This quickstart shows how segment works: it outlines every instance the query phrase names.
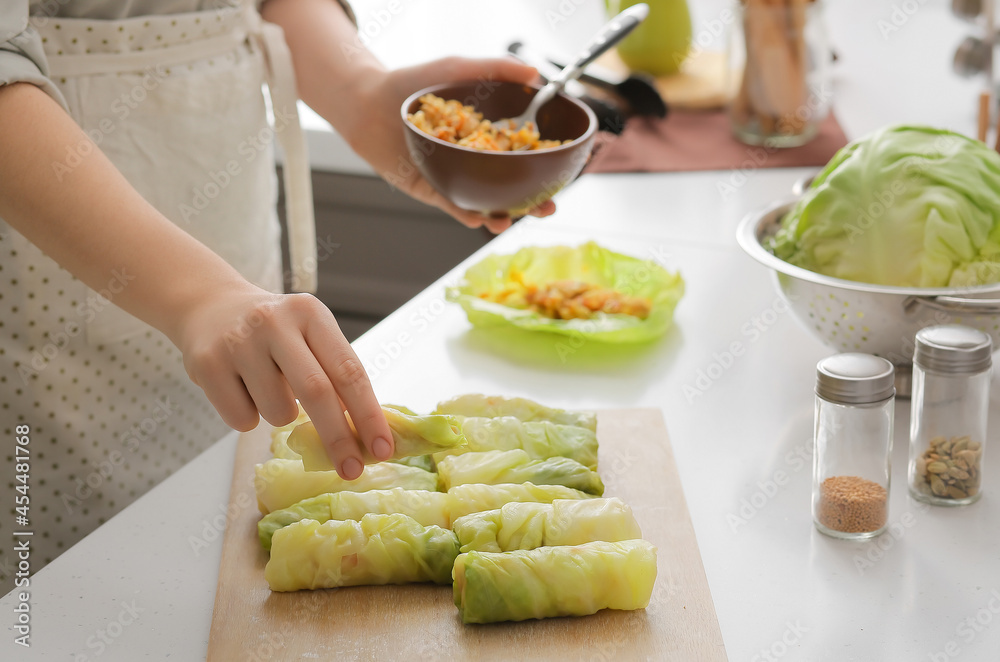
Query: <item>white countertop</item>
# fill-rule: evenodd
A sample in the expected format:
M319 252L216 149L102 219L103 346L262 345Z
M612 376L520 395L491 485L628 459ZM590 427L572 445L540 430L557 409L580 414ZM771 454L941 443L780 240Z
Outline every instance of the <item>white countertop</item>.
M769 273L738 250L733 234L740 217L789 192L790 185L810 169L757 170L725 201L715 188L730 172L586 176L560 195L556 217L521 222L359 339L354 346L369 367L379 398L427 411L439 400L467 391L520 395L565 407L656 407L663 410L730 659L826 661L1000 659L1000 450L987 451L982 501L962 509L923 508L906 496L904 473L909 402L898 402L890 515L894 531L866 544L832 540L813 530L809 509L814 363L830 352L789 314L771 314L777 297ZM203 660L210 626L235 443L230 435L34 576L31 588L32 648L13 645L14 593L0 599L0 660ZM676 326L661 343L641 349L582 346L564 361L548 339L507 345L491 333L471 330L460 309L443 301L443 285L488 252L508 252L525 245L583 242L591 238L614 250L652 258L682 272L688 289L676 312ZM927 2L884 44L874 21L893 12L890 4L842 0L828 12L839 53L836 111L852 136L895 120L919 121L970 131L976 88L947 74L949 52L967 28L949 17L942 3ZM749 348L701 396L689 402L683 391L735 340ZM995 440L1000 420L1000 392L994 379L990 438ZM772 319L752 340L745 325ZM395 347L404 333L410 343ZM506 12L523 3L505 3Z

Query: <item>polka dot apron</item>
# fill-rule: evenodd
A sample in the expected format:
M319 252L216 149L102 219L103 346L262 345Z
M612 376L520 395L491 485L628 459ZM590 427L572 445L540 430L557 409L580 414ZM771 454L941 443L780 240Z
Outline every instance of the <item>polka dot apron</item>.
M72 116L136 189L163 214L226 259L252 282L280 292L282 277L273 142L281 141L284 152L293 282L300 291L315 289L315 243L308 161L298 120L291 60L279 28L264 23L250 5L220 10L104 21L39 17L31 19L43 38L51 77L63 93ZM229 431L201 392L187 377L179 352L163 335L114 306L114 298L134 277L121 267L111 269L106 287L91 291L0 220L0 417L10 468L0 484L0 539L10 540L15 526L14 427L30 426L30 525L33 535L32 571L44 565ZM52 164L57 176L65 176L89 156L91 144L68 145L62 161ZM10 544L0 546L0 591L13 587Z

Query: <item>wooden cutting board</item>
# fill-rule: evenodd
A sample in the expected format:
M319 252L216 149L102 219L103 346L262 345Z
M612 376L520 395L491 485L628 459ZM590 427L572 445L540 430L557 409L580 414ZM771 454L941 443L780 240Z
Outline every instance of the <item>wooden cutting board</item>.
M723 661L727 659L717 617L662 416L657 409L602 410L598 415L599 471L606 486L606 496L618 496L630 504L646 538L658 547L658 574L649 608L632 612L606 610L592 616L485 625L462 625L449 588L431 585L360 587L272 594L263 576L268 556L259 545L256 528L259 517L253 486L253 465L269 457L269 429L264 425L242 436L238 446L208 652L208 662L283 660L379 660L429 662L463 660L589 660Z
M706 111L724 108L735 94L741 72L727 72L727 55L723 52L694 49L681 65L680 71L673 75L657 76L653 77L653 83L660 95L670 108L697 111ZM611 49L598 58L595 64L624 76L629 74L629 68L620 58L615 49Z

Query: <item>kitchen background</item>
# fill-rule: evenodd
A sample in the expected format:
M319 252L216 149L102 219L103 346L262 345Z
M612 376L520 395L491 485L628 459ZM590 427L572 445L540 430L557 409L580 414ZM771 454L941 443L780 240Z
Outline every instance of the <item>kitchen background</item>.
M319 297L333 310L348 339L352 341L491 239L490 232L465 228L440 211L417 202L389 186L358 158L324 120L302 106L312 166L319 253ZM971 119L982 83L949 73L955 48L976 28L952 15L947 0L866 1L836 0L853 5L851 11L826 12L827 29L838 60L833 69L834 111L850 140L875 128L919 117L921 122L960 131L967 126L954 126L954 107L966 109ZM520 34L522 41L545 54L567 57L577 50L580 32L596 31L604 19L604 3L599 0L512 0L504 2L436 0L432 3L395 0L352 0L363 41L388 67L400 67L454 54L487 57L503 55L509 42L497 35ZM690 1L695 49L724 51L729 27L724 19L730 3L725 0ZM921 89L931 77L937 88L922 98L920 107L883 93L885 77L893 77L894 86ZM939 38L915 48L911 42L927 33L916 24L932 24ZM443 24L453 39L420 41L412 35L441 34ZM486 31L468 29L487 12L493 29ZM875 33L876 37L857 38L859 31ZM541 16L544 20L525 21L524 16Z

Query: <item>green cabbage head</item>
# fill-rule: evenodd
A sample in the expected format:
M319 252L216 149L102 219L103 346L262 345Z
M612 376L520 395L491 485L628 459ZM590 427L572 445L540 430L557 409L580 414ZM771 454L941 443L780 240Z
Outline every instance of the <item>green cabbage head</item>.
M802 198L786 216L769 247L776 256L792 264L832 277L874 284L907 287L964 287L1000 282L1000 155L982 143L951 131L918 126L894 126L879 130L842 148L816 178Z

